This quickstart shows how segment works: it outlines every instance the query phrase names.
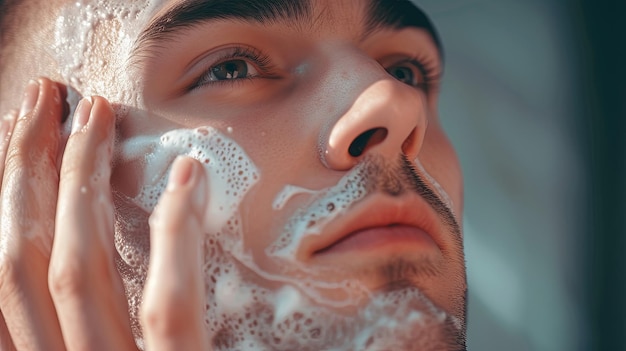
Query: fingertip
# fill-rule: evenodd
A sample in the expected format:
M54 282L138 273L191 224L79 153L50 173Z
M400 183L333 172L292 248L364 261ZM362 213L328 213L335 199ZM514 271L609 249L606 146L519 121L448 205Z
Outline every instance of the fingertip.
M74 112L74 116L72 122L72 134L82 130L87 126L88 129L92 129L91 125L95 123L95 129L99 131L104 131L103 135L110 135L114 125L114 112L109 102L103 97L94 95L82 98L78 104Z
M180 188L187 189L195 212L201 217L207 204L208 198L208 193L207 176L203 165L197 160L189 156L179 155L173 162L168 182L167 191L174 191Z
M47 119L55 123L61 122L65 118L63 102L65 89L59 86L63 84L53 81L46 77L41 77L31 80L28 83L26 96L23 102L22 108L20 111L20 117L24 117L34 110L37 115L43 117L49 115L55 116L57 118Z
M167 190L172 191L176 190L180 187L187 185L194 177L197 172L196 167L192 158L184 155L177 156L172 164L172 166L169 177Z
M41 76L36 79L36 80L39 85L44 86L54 83L48 78L43 76Z
M206 174L201 163L192 157L180 155L173 162L170 171L166 188L149 218L149 224L153 233L161 233L156 236L162 237L164 232L167 236L179 236L191 226L202 228L205 210L208 202L208 187Z
M39 98L40 92L40 86L39 82L34 80L30 80L27 85L25 89L23 98L19 113L19 117L22 118L26 116L34 109Z
M168 188L159 201L157 207L150 218L151 234L150 262L147 279L144 289L144 297L141 314L147 345L158 345L167 342L181 349L206 349L206 333L204 325L204 311L201 307L205 305L204 280L202 276L203 259L202 252L202 230L198 208L206 206L207 197L207 177L202 163L192 157L181 155L173 161L168 182Z
M115 113L109 101L105 98L101 96L93 95L95 96L91 96L92 105L92 109L91 113L92 117L96 114L98 119L102 119L108 124L114 125Z
M99 113L102 113L113 114L113 109L109 101L105 98L101 96L97 95L93 95L92 97L91 95L91 100L94 106L97 108Z
M72 123L72 134L77 133L83 129L89 122L90 117L93 106L93 101L90 97L86 97L81 99L77 106L75 111L74 116Z
M39 94L39 100L45 102L46 100L45 98L49 96L55 104L60 106L61 102L61 93L57 83L53 81L46 77L39 77L36 81L40 87Z

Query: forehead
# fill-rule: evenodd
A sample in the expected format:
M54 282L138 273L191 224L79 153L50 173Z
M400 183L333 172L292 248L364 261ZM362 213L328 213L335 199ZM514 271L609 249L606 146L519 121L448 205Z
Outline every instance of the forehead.
M138 37L136 47L148 46L171 38L187 29L210 21L223 20L240 21L265 25L278 24L286 25L297 31L313 32L340 26L349 27L358 35L364 37L373 31L383 28L398 29L409 27L425 29L439 48L439 41L433 26L427 16L409 0L238 0L184 0L169 2L163 5Z
M158 0L138 1L116 0L101 1L91 0L62 0L53 2L42 2L56 9L47 11L43 6L36 11L45 11L46 22L37 24L37 28L49 28L46 35L45 56L53 59L49 67L57 67L58 74L50 73L62 81L68 82L83 94L108 94L113 101L125 101L116 72L123 72L139 57L150 57L161 50L168 51L172 40L184 35L187 30L201 26L209 30L216 20L262 25L281 24L296 30L313 30L325 25L326 29L341 27L349 23L349 30L365 36L379 28L398 28L413 27L423 29L432 37L439 48L436 33L426 15L408 0ZM25 36L25 43L33 41L33 35Z

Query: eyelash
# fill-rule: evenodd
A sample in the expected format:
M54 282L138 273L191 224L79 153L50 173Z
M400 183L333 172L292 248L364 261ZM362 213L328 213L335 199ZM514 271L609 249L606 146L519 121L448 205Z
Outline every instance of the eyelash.
M271 75L274 69L269 56L258 50L251 47L237 46L225 50L223 55L217 59L211 61L201 75L195 81L192 85L191 89L199 88L203 86L225 84L241 83L243 81L255 78L259 75L255 75L233 79L217 81L209 81L207 77L211 74L211 70L215 67L226 62L236 60L242 60L249 64L253 65L256 70L260 72L261 75Z
M428 92L434 89L438 86L441 76L441 72L437 69L438 65L431 58L414 56L402 60L388 67L391 67L403 64L409 64L415 67L423 77L423 82L418 84L415 88L421 88Z
M191 88L191 90L210 85L219 85L241 83L258 77L259 75L248 76L235 79L216 81L210 81L206 78L211 74L211 70L218 65L234 60L243 60L248 64L254 65L255 69L265 76L270 75L275 69L269 56L257 49L245 46L236 46L226 50L222 56L217 59L212 61L200 76L196 79ZM440 79L441 73L436 69L437 64L427 57L422 57L414 56L402 60L388 67L404 64L409 64L417 68L424 81L418 84L415 88L421 88L427 93L437 87Z

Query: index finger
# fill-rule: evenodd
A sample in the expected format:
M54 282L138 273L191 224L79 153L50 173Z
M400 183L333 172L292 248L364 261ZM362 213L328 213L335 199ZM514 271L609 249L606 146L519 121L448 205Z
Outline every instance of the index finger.
M150 261L148 274L144 290L143 304L140 311L146 345L149 350L167 351L182 350L207 350L209 344L204 317L205 307L205 299L204 282L201 278L202 214L208 200L206 180L202 165L194 159L179 156L173 164L168 186L150 219L151 235Z

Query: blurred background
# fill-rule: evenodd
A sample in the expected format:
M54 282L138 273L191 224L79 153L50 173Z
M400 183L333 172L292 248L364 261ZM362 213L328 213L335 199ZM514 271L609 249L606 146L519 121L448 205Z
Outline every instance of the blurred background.
M440 106L442 121L458 151L464 170L466 189L464 228L469 288L468 350L501 350L626 350L626 269L626 174L625 170L626 152L626 69L626 30L625 1L551 0L415 0L431 17L441 36L445 50L446 69Z

